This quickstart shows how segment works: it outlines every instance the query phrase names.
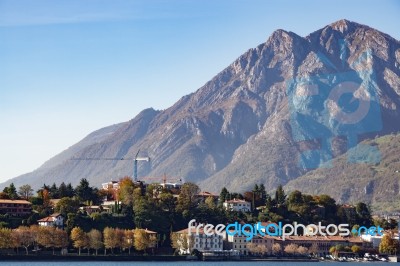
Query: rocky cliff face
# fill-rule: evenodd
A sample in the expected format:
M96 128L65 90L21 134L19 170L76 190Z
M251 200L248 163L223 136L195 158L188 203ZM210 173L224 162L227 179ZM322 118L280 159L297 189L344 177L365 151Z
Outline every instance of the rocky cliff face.
M160 181L164 172L171 177L181 177L185 180L199 183L206 190L217 192L224 186L237 191L248 189L255 183L264 183L269 190L278 185L293 180L337 155L345 152L363 138L397 132L400 128L399 118L400 96L400 41L369 27L345 20L340 20L304 37L282 30L275 31L266 42L248 51L194 93L183 97L171 107L163 111L145 110L132 120L117 126L105 137L86 144L75 152L62 156L63 162L40 168L35 172L10 180L19 185L26 183L37 184L66 181L76 184L80 178L86 178L94 184L132 174L132 161L72 161L67 158L80 157L133 157L140 148L141 155L151 156L151 165L139 163L139 177L161 177L151 181ZM316 154L309 150L319 150Z

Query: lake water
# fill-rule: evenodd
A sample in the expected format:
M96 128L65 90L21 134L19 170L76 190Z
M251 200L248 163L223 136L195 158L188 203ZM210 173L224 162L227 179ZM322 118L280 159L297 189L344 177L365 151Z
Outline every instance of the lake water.
M0 262L1 266L57 266L100 266L124 265L143 266L151 265L154 266L158 265L169 266L187 266L185 265L194 266L243 266L252 265L256 266L263 265L271 266L275 265L284 266L305 266L310 265L319 266L323 265L336 266L342 265L349 266L360 266L366 264L359 262L314 262L313 263L307 262L260 262L247 262L242 262ZM375 265L381 265L386 262L368 262L368 266Z

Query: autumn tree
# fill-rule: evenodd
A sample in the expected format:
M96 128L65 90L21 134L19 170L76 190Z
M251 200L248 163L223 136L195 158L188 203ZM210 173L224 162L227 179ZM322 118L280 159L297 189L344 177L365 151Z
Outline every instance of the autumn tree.
M88 241L87 237L85 233L82 229L78 227L74 227L71 232L71 240L74 241L73 246L78 249L79 256L81 253L81 249L87 246L88 245Z
M351 248L352 252L358 254L360 254L362 250L361 247L357 245L353 245Z
M54 248L58 248L63 249L67 247L69 243L68 236L67 232L61 229L55 228L53 238L53 255L54 253Z
M189 236L187 233L171 233L171 237L170 235L171 241L171 246L175 249L179 251L183 251L182 254L188 253L192 250L194 242L193 234Z
M111 250L111 253L113 253L114 248L118 247L119 244L118 241L117 237L115 235L115 229L108 227L106 227L103 232L104 239L105 253L106 255L106 250L109 249Z
M297 253L299 246L296 244L289 244L285 246L284 251L284 252L288 254L295 255Z
M275 254L276 255L281 253L282 252L282 248L280 244L278 243L274 243L272 247L272 251L274 255Z
M25 248L26 252L26 256L27 255L29 254L28 249L30 246L34 244L35 240L35 235L31 229L31 228L25 226L21 226L15 230L15 232L17 236L18 242L21 247Z
M129 255L131 252L131 248L134 247L134 230L125 230L124 233L124 237L123 248L128 250Z
M94 249L96 253L97 256L98 254L98 250L100 249L104 246L102 240L102 234L99 230L93 229L87 234L87 235L89 243L89 248Z
M299 246L297 250L297 253L301 255L306 255L309 251L306 247L302 246Z
M54 247L53 244L53 237L55 229L54 227L50 227L44 226L46 227L40 227L38 228L37 241L38 244L46 248L49 248ZM54 254L54 249L53 252Z
M384 235L379 246L379 252L381 253L390 254L394 254L397 252L398 242L398 241L394 239L394 234L391 232L385 234Z
M149 248L154 248L157 241L157 240L156 236L154 234L150 234L143 229L135 229L134 232L134 246L136 250L141 251L145 251Z
M118 200L119 200L123 203L128 206L133 206L133 191L136 187L133 181L130 177L125 177L121 179L119 183L119 188L117 196L118 196Z

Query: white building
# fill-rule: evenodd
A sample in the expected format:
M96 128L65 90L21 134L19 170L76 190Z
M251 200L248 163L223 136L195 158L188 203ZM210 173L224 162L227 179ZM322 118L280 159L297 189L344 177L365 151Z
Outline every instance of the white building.
M39 226L48 226L63 227L64 223L64 219L63 216L58 213L55 213L51 215L42 219L38 220L38 222Z
M107 190L111 189L115 190L119 190L120 186L119 181L109 181L111 182L103 183L102 184L102 189Z
M369 234L362 234L361 237L363 241L371 243L372 247L375 248L379 248L379 246L383 237L383 236L378 235L374 236ZM394 237L395 240L399 240L399 237L396 233ZM384 234L385 236L385 233Z
M199 234L197 234L196 228L192 228L190 234L188 229L186 229L176 232L178 236L178 245L180 246L179 251L180 254L189 254L195 249L196 249L202 252L209 251L223 251L223 237L217 234L213 230L213 234L209 236L205 234L203 228L199 229ZM185 246L183 241L187 241L187 244ZM187 248L183 247L186 246Z
M223 204L224 208L231 211L246 212L250 212L251 210L251 203L244 200L236 199L232 199L234 200L225 201Z

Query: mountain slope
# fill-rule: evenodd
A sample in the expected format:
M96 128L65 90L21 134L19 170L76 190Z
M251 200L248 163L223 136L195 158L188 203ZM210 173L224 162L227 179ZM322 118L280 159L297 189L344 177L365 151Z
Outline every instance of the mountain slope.
M77 184L80 178L86 178L93 184L99 186L101 182L132 174L132 161L73 161L66 158L92 158L133 157L140 148L140 156L151 156L151 165L144 162L139 164L139 178L156 177L155 181L160 181L163 174L199 183L204 189L218 193L222 186L238 191L249 189L255 183L264 183L268 189L273 189L278 184L284 184L310 171L309 162L316 158L303 152L329 144L331 149L322 149L320 163L332 152L335 156L346 152L348 142L399 131L400 83L400 45L398 41L385 34L366 26L344 20L340 20L303 38L291 32L277 30L262 44L249 50L194 93L183 97L171 107L162 111L146 109L130 121L120 125L102 139L68 154L64 154L62 163L49 163L33 172L6 182L3 186L13 181L17 186L28 183L38 186L44 182L48 183L65 181ZM346 78L369 88L367 121L358 123L350 129L334 121L333 115L340 114L340 109L333 105L331 117L326 115L326 110L332 105L329 99L312 97L296 98L293 92L301 91L304 83L314 83L321 87L318 96L324 96ZM358 91L353 93L359 104L365 103L367 97ZM323 104L316 112L310 111L316 104ZM350 102L350 113L358 106ZM305 163L298 160L305 155ZM322 143L321 138L330 139Z
M381 154L381 160L374 164L361 163L351 164L347 164L347 153L334 159L332 168L322 168L311 171L300 177L289 182L284 188L288 191L299 190L305 193L314 194L329 194L342 203L356 203L361 201L371 203L374 211L380 211L382 210L391 211L400 209L400 134L395 135L393 134L366 141L364 143L378 148ZM376 156L372 153L367 156Z

